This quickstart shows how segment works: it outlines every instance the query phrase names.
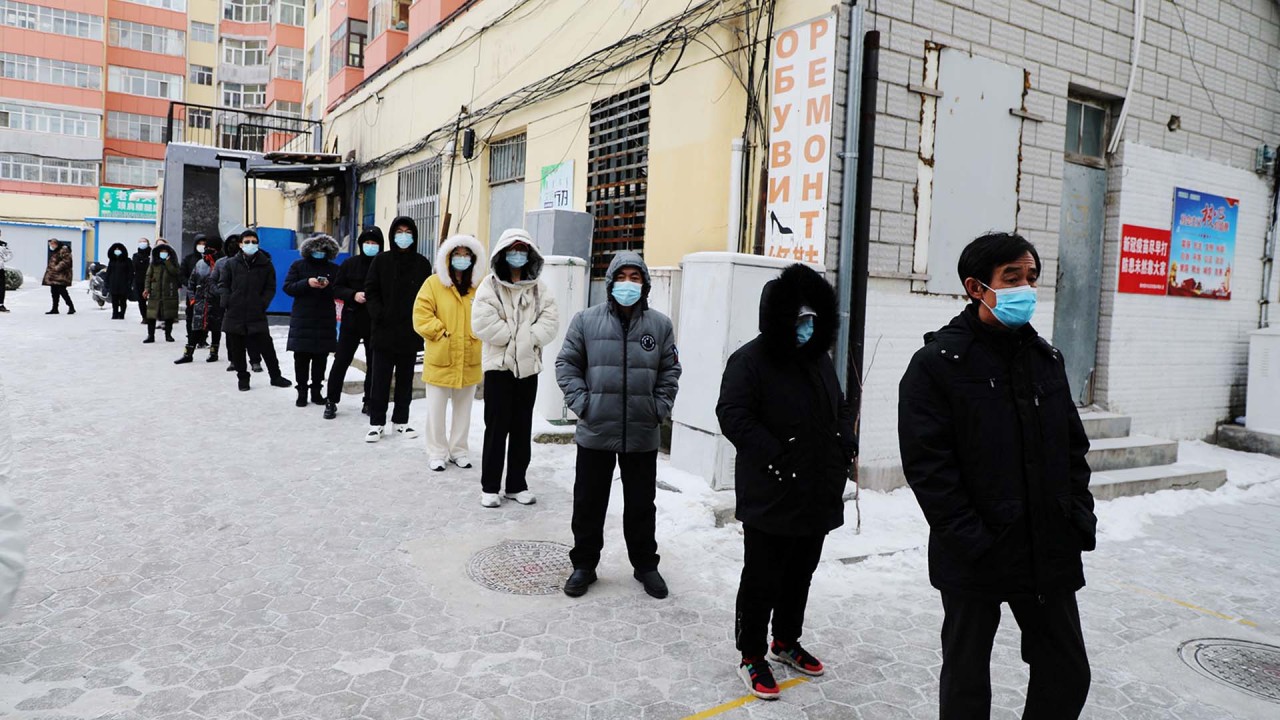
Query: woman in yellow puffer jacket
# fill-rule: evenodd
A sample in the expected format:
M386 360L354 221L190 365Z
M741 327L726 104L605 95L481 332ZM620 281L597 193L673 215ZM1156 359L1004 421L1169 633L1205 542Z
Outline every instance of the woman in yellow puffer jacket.
M473 236L457 235L445 241L437 252L435 272L422 286L416 298L413 315L414 328L425 340L423 379L427 386L428 417L426 431L429 465L432 471L443 471L449 461L464 469L470 468L468 437L472 406L477 386L483 378L481 358L481 341L473 334L471 316L476 282L486 274L486 260L483 247ZM452 403L451 425L446 433L445 414Z

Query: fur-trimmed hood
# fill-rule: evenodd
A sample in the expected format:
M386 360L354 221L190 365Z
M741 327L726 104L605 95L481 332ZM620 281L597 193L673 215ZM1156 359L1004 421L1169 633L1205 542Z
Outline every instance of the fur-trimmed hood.
M158 263L163 262L159 256L160 251L168 252L170 256L176 263L180 261L177 249L171 245L166 244L164 245L154 245L151 250L151 263Z
M314 235L303 242L300 247L300 253L304 259L311 259L311 252L322 251L325 253L325 260L331 261L338 255L339 249L338 245L335 239L328 235L323 233Z
M118 258L124 261L130 261L130 253L127 247L122 243L117 242L110 246L107 253L108 262L111 262L117 259L114 251L119 250L123 253Z
M541 274L544 264L544 258L540 250L527 231L521 228L511 228L503 232L493 249L493 274L500 283L512 287L533 283L537 281ZM505 258L506 251L517 242L523 243L530 248L530 256L528 262L522 270L522 280L518 283L511 282L511 269Z
M838 321L837 300L833 288L823 277L809 266L797 263L785 268L779 277L768 282L762 291L759 312L759 328L770 350L782 354L816 355L828 351L834 341ZM815 312L814 335L804 346L796 347L796 322L802 306L807 306Z
M435 273L445 287L453 287L454 283L450 273L451 268L449 258L453 251L460 247L468 249L474 257L471 273L473 288L477 286L479 281L487 272L488 266L483 246L475 237L467 235L454 235L441 244L437 251L435 265Z
M651 275L646 263L640 255L633 251L623 251L616 254L608 267L605 285L606 289L606 295L611 306L616 306L617 304L612 295L615 277L618 271L625 267L637 267L641 272L644 279L641 298L634 307L640 310L648 310L647 302L651 289Z

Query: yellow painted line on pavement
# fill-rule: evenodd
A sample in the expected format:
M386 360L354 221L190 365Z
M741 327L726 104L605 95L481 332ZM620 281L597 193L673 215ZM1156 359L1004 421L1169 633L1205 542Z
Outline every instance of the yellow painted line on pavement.
M682 720L705 720L756 701L761 700L753 695L748 695L684 718ZM779 683L779 689L784 690L802 683L808 682L808 678L798 677Z
M1121 587L1142 594L1175 604L1188 609L1217 618L1249 627L1258 627L1256 623L1242 618L1237 618L1215 611L1172 597L1136 586L1124 584L1117 584Z

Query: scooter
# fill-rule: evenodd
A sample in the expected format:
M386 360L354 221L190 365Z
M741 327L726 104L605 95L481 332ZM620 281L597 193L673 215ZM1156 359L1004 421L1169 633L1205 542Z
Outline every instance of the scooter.
M88 266L89 284L88 292L92 299L100 308L104 307L107 301L106 282L107 265L99 262L93 262Z

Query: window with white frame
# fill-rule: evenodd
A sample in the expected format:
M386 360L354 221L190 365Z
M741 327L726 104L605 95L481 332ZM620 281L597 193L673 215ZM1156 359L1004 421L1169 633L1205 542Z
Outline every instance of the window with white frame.
M222 103L225 107L238 108L263 108L266 103L266 84L252 84L222 83Z
M212 110L201 108L187 108L187 125L193 129L212 129Z
M68 110L23 105L10 102L0 102L0 128L23 131L63 135L96 139L100 137L101 117L95 114Z
M113 185L138 186L153 187L157 185L163 173L163 162L159 160L116 156L107 156L105 174L107 183Z
M187 8L187 4L186 0L124 0L124 1L142 5L185 13Z
M0 153L0 180L7 180L90 187L98 185L98 163L91 161L80 161L62 160L19 153Z
M281 24L296 26L305 26L306 19L305 6L306 0L276 0L273 5L273 22Z
M409 0L373 0L369 8L371 28L370 37L376 38L389 29L401 27L401 23L408 23Z
M20 80L96 90L101 88L101 67L39 57L0 52L0 78Z
M190 22L190 38L192 42L216 43L216 38L215 25L196 21Z
M433 255L439 221L441 173L442 161L437 157L403 168L398 172L397 195L397 214L413 218L419 229L418 250L429 256ZM388 227L388 234L393 229Z
M108 87L109 91L142 96L174 100L183 100L183 76L175 75L134 68L115 66L108 66Z
M281 101L277 100L269 107L269 112L273 114L295 118L302 118L302 108L301 103L297 102Z
M109 44L114 47L119 47L148 52L177 56L183 56L185 52L185 31L177 30L123 20L112 19L110 23Z
M101 40L103 32L103 20L100 16L19 2L12 0L0 0L0 24L18 28L93 40Z
M164 143L167 118L123 112L109 111L107 117L107 137L111 138L154 143ZM179 122L175 127L175 137L171 140L179 143L182 139L182 126Z
M266 40L242 40L224 37L222 58L225 63L238 66L257 66L266 64Z
M223 19L239 22L250 23L264 23L270 20L269 4L268 0L222 0Z
M304 80L304 55L302 49L278 46L270 55L271 77L275 78L299 81Z
M349 19L331 34L329 77L335 76L345 67L362 68L365 46L367 40L368 24L364 21Z
M258 152L264 152L266 136L269 130L266 126L249 122L219 122L219 133L220 137L218 147L230 149Z
M312 46L309 53L308 59L307 76L313 73L323 66L324 59L322 54L324 47L324 38L319 38Z
M192 84L206 86L213 86L213 67L194 64L189 65L189 80Z

